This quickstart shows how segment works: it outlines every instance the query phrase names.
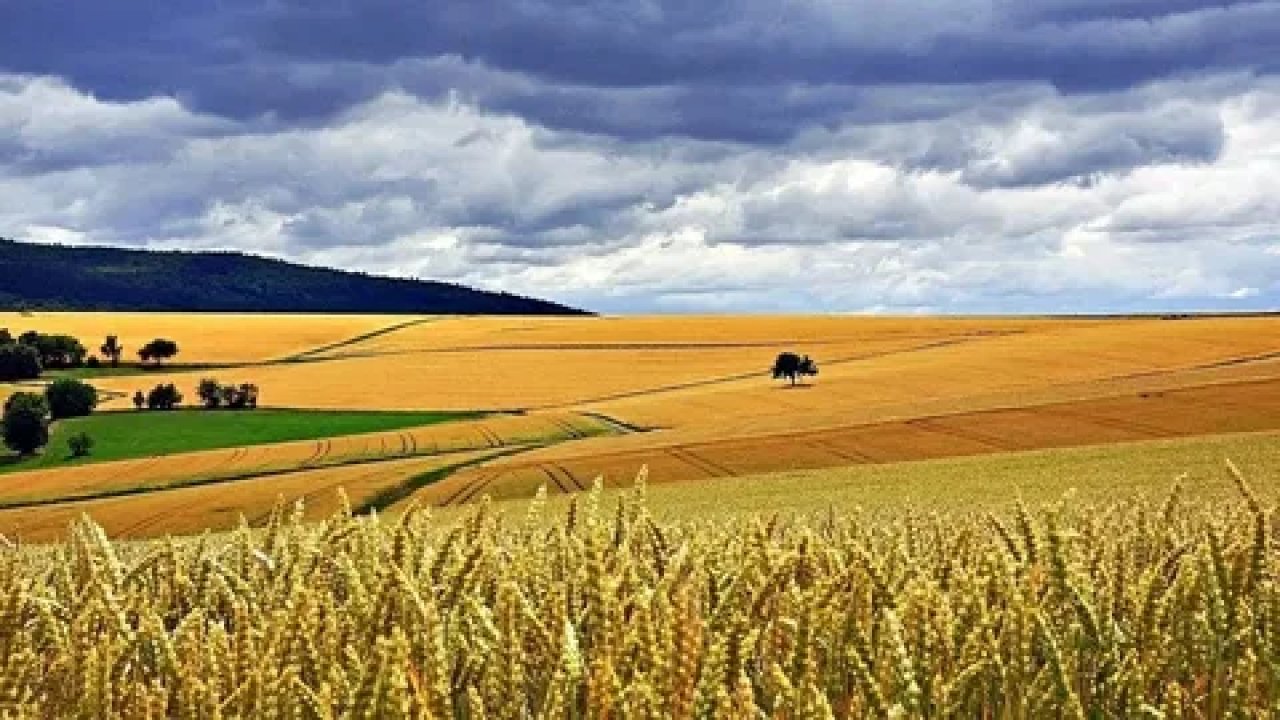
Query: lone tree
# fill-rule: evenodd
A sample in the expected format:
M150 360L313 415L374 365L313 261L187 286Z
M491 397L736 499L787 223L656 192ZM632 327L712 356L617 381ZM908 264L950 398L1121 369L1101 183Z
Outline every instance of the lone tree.
M138 351L138 355L143 362L154 362L157 366L164 360L170 359L176 356L179 351L178 344L171 340L159 338L151 341Z
M52 419L56 420L86 416L92 413L99 401L97 390L91 385L75 379L63 378L53 382L45 389L45 396Z
M146 407L147 397L141 390L137 390L132 399L136 409L140 411Z
M772 370L773 379L789 379L792 386L796 385L797 381L804 376L815 376L819 373L816 363L807 355L802 356L789 352L785 352L778 355Z
M33 393L17 393L9 398L4 407L3 416L3 441L6 446L21 456L29 456L48 444L49 436L47 419L48 407L43 397Z
M108 335L100 349L101 354L110 360L112 367L118 367L124 351L124 347L120 344L116 335Z

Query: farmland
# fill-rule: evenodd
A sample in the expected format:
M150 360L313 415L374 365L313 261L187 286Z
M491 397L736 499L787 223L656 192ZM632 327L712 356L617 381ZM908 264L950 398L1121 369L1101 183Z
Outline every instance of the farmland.
M269 510L281 495L278 484L252 482L291 473L359 466L375 473L382 462L412 459L435 459L471 451L494 451L498 454L535 447L539 445L611 432L607 425L587 417L550 414L531 416L508 416L438 423L393 431L333 437L320 440L273 443L32 471L8 475L15 480L0 485L0 523L7 531L35 539L55 537L65 529L64 519L100 506L85 504L93 500L120 499L112 505L137 514L165 515L187 504L183 495L174 491L197 486L220 486L233 481L249 481L239 492L253 501L237 506L251 516ZM197 516L183 528L191 533L205 528ZM298 491L285 494L294 499L311 493Z
M560 509L535 500L516 514L481 506L442 524L421 511L392 519L354 516L344 505L321 522L283 504L265 515L260 533L246 528L189 542L111 543L95 523L76 521L69 542L51 549L0 547L1 674L11 717L266 717L291 708L301 717L694 718L1271 717L1280 701L1274 658L1280 650L1275 526L1264 500L1239 474L1223 477L1212 504L1196 487L1166 486L1164 494L1088 502L1045 488L1028 501L987 504L988 514L921 513L906 503L870 516L848 512L739 514L676 523L653 515L645 485L607 499L594 490ZM240 498L238 487L218 496L191 494L184 510L208 518ZM362 476L312 477L317 489L344 481L367 493ZM168 516L158 516L152 531L172 530Z
M0 473L25 471L226 448L242 448L255 445L328 438L412 427L422 427L452 420L471 418L474 414L459 413L327 411L259 410L206 413L193 410L179 411L166 416L161 424L145 413L129 412L98 413L89 417L70 419L56 424L46 452L25 462L13 462L0 466ZM66 440L76 433L88 433L96 440L95 450L91 457L75 459L58 450L66 447Z
M67 467L55 454L11 469L0 489L0 532L36 539L54 537L65 529L64 519L104 501L151 517L188 504L180 492L235 482L239 498L252 497L255 477L262 496L235 506L258 518L278 497L315 496L272 488L278 474L397 462L402 469L421 459L432 480L413 490L417 502L441 506L530 497L542 486L552 493L580 493L601 476L607 486L627 486L641 466L648 466L652 484L731 482L735 478L782 472L781 484L805 486L794 472L848 471L860 467L899 468L909 462L1168 441L1280 430L1280 320L1271 317L1109 318L970 317L638 317L630 318L199 316L89 313L7 317L15 331L29 325L91 337L117 332L127 346L156 335L172 337L183 347L182 361L203 366L152 369L143 375L93 377L110 412L53 429L58 438L80 423L119 417L139 439L170 421L176 434L191 416L212 424L176 444L150 439L124 453L105 430L99 456ZM154 383L171 382L188 391L209 375L262 387L265 423L274 411L305 419L288 436L212 415L134 413L127 398ZM809 353L819 362L820 376L795 388L770 380L764 370L782 349ZM431 465L445 454L502 450L475 463ZM186 512L165 531L197 531L203 527L198 513ZM349 413L396 423L380 427L332 424ZM489 413L434 422L439 413ZM133 536L159 532L158 525L142 524ZM108 530L132 527L112 520Z
M281 359L316 348L380 330L399 323L418 321L422 318L357 315L186 314L178 313L66 313L62 312L0 313L0 328L8 328L15 336L30 330L66 334L81 338L94 347L108 335L116 335L130 357L149 340L158 337L179 339L181 362L200 365L253 363Z
M1280 465L1280 326L1274 318L378 318L296 333L278 316L280 337L193 345L193 366L90 376L106 408L52 427L57 442L82 429L101 438L95 456L68 461L56 446L0 475L0 702L11 717L258 717L299 711L302 717L814 717L1272 717L1280 703L1274 470ZM259 410L133 411L127 397L158 382L191 391L205 376L262 387ZM785 349L813 355L821 373L794 387L767 377L772 357ZM240 320L219 316L210 325L233 329Z

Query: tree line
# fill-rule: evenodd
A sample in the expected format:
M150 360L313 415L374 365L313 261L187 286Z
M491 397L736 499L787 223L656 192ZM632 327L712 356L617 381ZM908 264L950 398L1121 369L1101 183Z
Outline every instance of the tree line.
M48 334L33 330L25 332L15 337L7 328L0 328L0 382L30 380L39 379L45 370L65 370L85 367L98 368L107 363L118 369L126 352L117 335L108 335L99 348L100 356L91 354L79 338L64 334ZM164 361L176 357L180 350L177 342L164 338L157 338L148 342L137 350L140 365L158 367Z
M73 378L61 378L49 384L42 393L20 392L9 397L0 416L0 431L4 445L21 456L29 456L47 446L50 440L50 424L55 421L88 416L93 413L100 401L99 393L92 385ZM207 410L252 410L258 407L260 392L258 386L250 383L224 384L212 378L205 378L199 384L196 391L201 407ZM132 398L138 411L172 411L182 406L184 396L174 383L160 383L144 394L140 389ZM68 438L68 447L73 457L83 457L91 451L94 442L86 433L78 433Z

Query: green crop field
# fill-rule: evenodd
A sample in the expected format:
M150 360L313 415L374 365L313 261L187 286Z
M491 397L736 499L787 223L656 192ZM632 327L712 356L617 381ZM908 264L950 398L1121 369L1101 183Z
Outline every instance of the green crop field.
M186 410L171 412L106 412L56 423L52 429L50 444L44 453L34 458L19 460L11 455L0 461L0 473L54 468L64 466L281 442L315 439L424 426L450 421L479 417L478 413L442 412L316 411L262 409L253 411L214 411ZM67 449L67 439L80 432L88 433L95 442L92 456L80 459L71 458Z

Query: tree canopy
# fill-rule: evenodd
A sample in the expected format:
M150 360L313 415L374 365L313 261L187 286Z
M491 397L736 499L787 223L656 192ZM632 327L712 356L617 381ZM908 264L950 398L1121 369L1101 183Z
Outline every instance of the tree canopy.
M48 407L44 397L33 393L18 393L11 396L5 403L3 414L3 441L6 446L20 455L31 455L49 443L48 419Z
M176 356L179 352L179 347L176 342L168 339L158 338L149 342L138 351L138 355L143 362L154 362L158 364L164 360L170 359Z

